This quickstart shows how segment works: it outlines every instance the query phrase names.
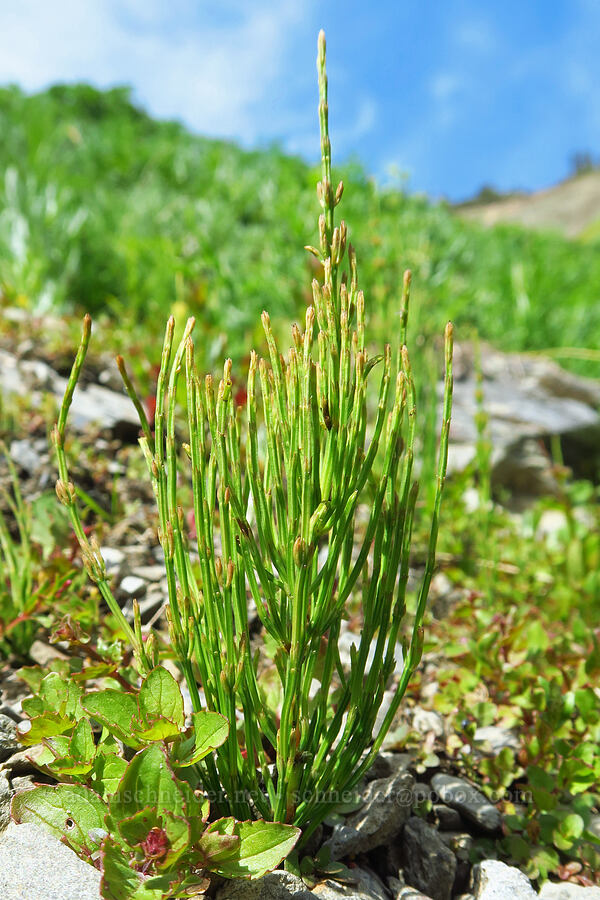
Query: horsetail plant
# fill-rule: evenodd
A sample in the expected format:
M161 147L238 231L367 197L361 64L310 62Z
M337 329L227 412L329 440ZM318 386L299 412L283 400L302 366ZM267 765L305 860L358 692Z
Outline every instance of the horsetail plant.
M322 169L317 191L322 212L318 221L319 247L306 247L322 265L322 280L312 283L313 303L306 311L304 331L293 325L291 349L282 356L267 313L261 316L269 354L264 359L251 352L244 409L237 405L232 388L232 362L227 360L218 386L209 375L201 381L194 364L193 319L188 320L181 342L175 346L173 317L167 323L152 427L120 356L117 361L126 389L141 417L141 444L156 497L169 593L168 624L172 650L186 680L194 708L221 713L231 723L228 738L196 767L197 779L222 814L245 819L262 818L301 826L304 842L372 764L422 654L424 613L434 566L441 499L446 470L452 387L452 324L445 331L445 388L438 464L427 555L409 630L405 621L412 530L418 487L414 474L416 427L415 387L406 342L410 273L404 279L396 345L371 356L367 341L365 299L359 287L356 254L348 241L345 221L335 225L334 212L342 197L343 185L332 186L324 38L322 31L318 41L319 109ZM64 457L64 428L69 404L88 346L90 323L88 318L56 431L60 473L59 494L70 508L88 568L134 649L142 675L157 663L157 644L143 640L139 623L132 630L111 595L97 547L90 544L80 526ZM362 598L362 629L347 669L341 661L339 642L345 610ZM181 501L184 478L191 485L196 537L192 548ZM401 645L401 674L380 728L374 733L376 717L395 670ZM269 647L279 692L278 703L267 703L264 682L268 661L265 647ZM253 601L265 636L257 649L249 626L249 599ZM178 386L185 381L187 443L180 440ZM378 380L374 405L369 382Z

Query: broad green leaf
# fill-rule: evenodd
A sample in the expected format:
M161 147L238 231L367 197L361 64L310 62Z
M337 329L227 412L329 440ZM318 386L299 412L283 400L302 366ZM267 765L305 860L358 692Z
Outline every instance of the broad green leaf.
M216 872L215 866L235 856L239 849L240 841L239 837L234 834L224 834L206 829L197 842L195 848L198 854L198 858L197 867Z
M163 718L175 723L181 729L185 723L183 700L180 688L176 680L164 667L159 666L152 670L142 684L139 695L139 707L145 721L149 723L156 719Z
M69 678L65 679L55 672L51 672L42 679L38 695L42 701L45 709L68 717L79 718L81 711L79 704L82 692L81 688Z
M532 788L532 792L534 803L538 810L543 811L550 811L554 810L558 802L557 797L549 791L543 788Z
M557 849L562 850L567 850L571 849L574 843L579 840L583 833L585 825L583 819L578 815L573 813L566 816L560 823L553 833L553 842Z
M176 723L164 718L158 718L158 719L150 721L143 727L136 727L135 732L136 737L142 742L151 741L155 741L172 740L180 734L180 728Z
M231 856L221 861L211 861L210 870L227 878L259 878L276 868L279 864L292 850L301 834L300 829L293 826L265 821L245 822L237 822L229 817L210 824L206 829L207 833L234 834L240 838L239 845Z
M82 762L67 756L68 757L62 757L49 764L47 768L56 776L66 776L73 777L77 780L82 780L86 781L88 779L79 779L74 776L86 775L93 769L93 762Z
M173 891L177 887L179 879L175 875L161 874L149 878L138 889L133 896L132 900L166 900L174 896ZM191 896L189 900L195 900Z
M24 721L18 726L17 730L20 742L26 746L32 746L39 743L45 738L62 734L71 731L74 725L74 719L55 713L48 712L29 720Z
M88 762L91 764L96 752L96 748L89 719L81 718L77 724L71 737L70 746L70 752L73 759L83 762Z
M202 759L215 749L223 744L229 734L229 724L226 718L219 713L207 711L198 711L192 715L192 727L188 729L174 745L171 754L171 763L176 767L186 767L194 764Z
M169 766L163 751L158 745L154 744L137 753L129 763L126 771L116 791L109 801L111 819L116 825L125 818L129 818L146 807L153 807L159 812L166 810L176 815L185 816L186 812L184 800L184 796L178 786L178 782Z
M537 766L531 765L527 767L526 773L529 783L532 787L545 789L547 791L552 791L555 787L555 778L544 770Z
M44 739L43 743L53 755L53 759L57 759L67 755L70 750L70 735L62 735L52 736Z
M139 709L136 699L132 694L110 689L104 691L88 693L82 701L82 706L87 713L102 724L112 733L128 746L136 749L140 746L140 742L134 734L135 727L139 724Z
M103 842L102 863L103 876L101 882L101 895L104 900L164 900L171 897L179 879L176 875L162 874L144 878L140 873L136 872L130 867L121 847L109 837Z
M95 792L84 786L60 784L55 786L43 785L16 795L13 799L11 810L16 823L32 823L43 826L58 837L63 838L75 851L88 855L94 851L95 843L90 837L90 830L105 828L106 805Z
M132 900L136 891L143 885L144 877L130 867L121 847L109 837L104 840L102 847L102 864L101 895L104 900ZM151 894L151 900L161 900L162 893L155 895L154 899Z
M96 757L94 761L91 785L106 800L115 792L127 768L127 761L111 750L106 750L102 744L100 744L98 750Z

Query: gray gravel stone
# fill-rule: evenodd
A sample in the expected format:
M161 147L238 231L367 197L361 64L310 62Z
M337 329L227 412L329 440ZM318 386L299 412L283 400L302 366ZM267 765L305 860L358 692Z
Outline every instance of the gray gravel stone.
M473 845L473 838L469 833L460 832L446 831L439 834L440 838L443 842L455 855L459 860L468 861L470 852Z
M475 900L523 900L534 900L537 895L526 876L517 868L508 866L498 860L485 860L473 867L473 878L472 890Z
M467 781L444 773L438 773L433 776L431 784L434 790L439 796L443 803L458 810L464 818L475 824L488 833L492 833L498 830L501 824L501 817L499 811L487 799L483 794Z
M441 737L444 733L444 723L442 717L436 712L432 710L427 710L420 707L415 707L412 719L412 725L414 729L423 735L433 732L436 737Z
M27 775L39 772L27 757L27 753L31 753L31 747L24 750L20 750L11 756L0 766L0 770L7 772L10 777Z
M501 750L507 747L511 749L518 750L520 746L519 738L510 730L497 726L482 726L476 729L474 736L474 741L488 743L493 754L498 754Z
M445 832L455 832L460 830L463 824L460 814L457 810L443 804L434 804L433 809L439 824L439 830Z
M160 582L165 576L165 569L164 565L155 564L157 565L151 565L139 566L132 570L131 574L150 582Z
M10 820L10 813L11 789L9 782L4 773L0 772L0 832L5 830L9 824Z
M108 574L113 574L117 572L123 564L125 559L125 554L120 549L107 546L103 546L99 549L104 560L106 568Z
M99 900L100 872L77 857L75 853L53 836L32 824L16 825L12 822L0 837L0 897L4 900Z
M456 873L456 859L452 851L447 848L436 831L422 820L416 817L411 817L405 827L403 834L404 876L407 883L435 900L450 900Z
M345 825L334 828L333 836L325 843L330 847L332 858L340 859L347 855L359 852L367 852L392 840L399 834L412 809L414 778L407 772L401 771L388 778L370 781L363 794L363 805L361 809L347 818Z
M147 588L147 582L142 578L132 575L128 575L120 581L119 589L121 593L128 597L138 597L145 593Z
M277 870L256 881L230 881L220 887L216 893L215 900L313 900L313 896L302 880L289 872Z
M21 747L17 737L16 724L13 719L6 715L0 713L0 762L5 760L16 752Z
M567 882L557 883L546 882L543 886L539 894L540 900L600 900L600 887L585 887Z
M44 460L42 456L33 445L33 442L27 439L13 440L10 445L9 455L16 464L30 475L34 474L42 465Z
M373 900L388 900L388 893L385 886L376 874L367 869L357 868L352 868L352 875L356 880L356 884L341 884L329 879L317 885L312 892L312 896L324 900Z

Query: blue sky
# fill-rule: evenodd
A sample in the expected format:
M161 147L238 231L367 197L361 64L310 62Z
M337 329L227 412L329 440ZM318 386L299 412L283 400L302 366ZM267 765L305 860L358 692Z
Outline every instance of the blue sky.
M211 3L193 0L0 0L0 83L16 82L29 92L58 81L86 80L98 85L132 84L136 99L155 116L180 119L198 133L235 139L246 147L278 142L284 149L315 161L318 151L315 60L317 31L323 26L327 34L333 162L356 157L381 182L401 174L410 189L460 200L487 183L502 189L539 189L567 175L571 155L582 150L600 156L600 0L327 0L223 0Z

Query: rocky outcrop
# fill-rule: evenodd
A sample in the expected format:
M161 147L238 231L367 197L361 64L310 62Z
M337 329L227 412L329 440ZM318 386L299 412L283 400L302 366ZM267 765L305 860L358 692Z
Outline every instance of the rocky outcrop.
M595 477L600 459L600 382L574 375L548 359L533 355L502 353L486 345L481 348L481 366L483 378L483 409L488 418L488 432L492 447L492 480L495 487L531 495L553 492L556 488L550 453L550 439L559 438L564 461L580 477ZM459 343L455 348L453 414L450 434L449 471L462 471L474 458L477 439L476 417L478 410L476 399L477 382L473 346Z

